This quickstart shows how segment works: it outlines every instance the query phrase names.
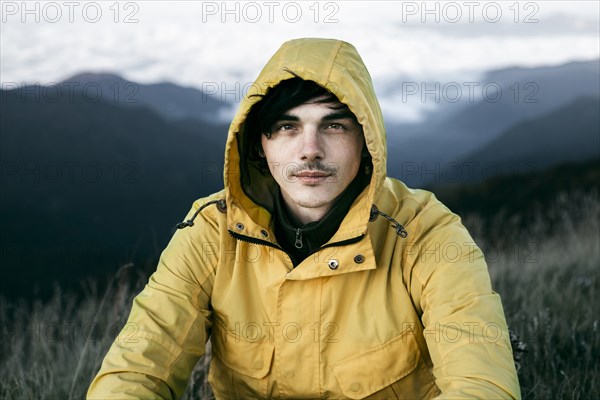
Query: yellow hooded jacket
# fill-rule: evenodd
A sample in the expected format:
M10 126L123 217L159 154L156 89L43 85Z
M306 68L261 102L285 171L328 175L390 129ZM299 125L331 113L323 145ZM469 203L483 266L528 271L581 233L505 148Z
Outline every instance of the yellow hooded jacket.
M409 189L400 181L386 177L386 148L384 122L369 74L353 45L333 39L299 39L286 42L268 62L242 103L230 127L225 153L224 190L194 203L186 218L194 221L176 232L161 256L159 264L144 290L135 298L128 323L110 349L88 392L89 399L178 398L184 391L188 378L209 337L213 348L209 379L217 399L285 398L378 399L520 399L520 391L500 297L492 290L484 256L457 217L427 191ZM336 233L321 249L294 268L289 257L277 244L269 204L275 180L257 176L259 170L247 165L253 185L245 185L238 147L244 134L244 121L250 108L269 88L292 76L290 72L327 88L352 110L362 126L373 164L372 180L354 202Z

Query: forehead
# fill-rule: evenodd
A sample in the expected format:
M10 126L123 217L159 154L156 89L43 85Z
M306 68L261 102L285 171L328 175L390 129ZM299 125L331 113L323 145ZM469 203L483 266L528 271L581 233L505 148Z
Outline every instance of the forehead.
M326 96L322 96L310 100L286 111L279 118L284 118L287 116L311 113L309 114L329 115L334 114L340 118L349 118L356 119L355 115L349 110L348 106L338 100L324 101L331 98Z

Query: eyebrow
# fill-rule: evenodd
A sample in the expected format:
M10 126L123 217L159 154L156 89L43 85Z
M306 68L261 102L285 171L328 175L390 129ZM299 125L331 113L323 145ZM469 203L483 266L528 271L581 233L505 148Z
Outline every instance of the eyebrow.
M354 114L348 110L344 111L335 112L325 115L322 119L322 121L329 121L343 119L348 119L357 120ZM275 120L275 123L285 121L300 121L299 117L294 115L288 114L283 114Z
M289 114L283 114L274 120L275 123L283 121L298 121L300 120L299 117Z
M356 121L357 119L355 115L351 112L348 110L346 111L334 112L323 117L322 121L328 121L342 119L351 119Z

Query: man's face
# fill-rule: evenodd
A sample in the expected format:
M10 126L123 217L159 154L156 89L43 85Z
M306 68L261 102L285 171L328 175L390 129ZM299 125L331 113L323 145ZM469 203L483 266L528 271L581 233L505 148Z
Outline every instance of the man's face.
M280 187L283 199L288 209L300 222L305 223L321 219L329 210L335 200L356 176L361 162L361 153L364 143L362 128L348 108L340 103L315 103L314 100L286 111L274 124L271 129L271 138L261 135L261 144L272 175Z

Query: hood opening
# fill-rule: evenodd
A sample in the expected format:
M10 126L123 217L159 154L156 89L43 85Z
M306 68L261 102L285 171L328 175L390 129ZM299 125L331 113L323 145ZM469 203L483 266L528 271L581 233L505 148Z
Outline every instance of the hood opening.
M226 147L224 177L226 199L237 219L248 218L263 227L268 226L273 211L273 199L276 194L277 185L268 168L257 156L253 146L256 142L252 135L254 128L248 126L247 118L254 105L272 89L282 82L296 77L313 82L332 93L339 101L347 106L362 127L365 140L367 160L360 167L360 171L368 170L371 174L369 183L349 211L347 220L335 235L339 241L366 232L369 218L369 211L385 181L387 151L385 143L385 129L380 107L374 91L370 75L354 45L340 40L321 38L304 38L286 41L266 64L244 98L231 124ZM236 224L231 212L228 216L228 225Z
M239 131L236 135L240 160L241 186L245 194L255 203L265 208L272 213L274 205L274 199L279 193L277 184L270 171L266 159L260 154L262 134L269 136L272 126L279 117L289 110L306 103L340 103L344 109L349 106L340 101L337 96L313 81L302 79L292 71L286 70L294 77L282 81L275 86L268 89L265 94L255 94L260 100L251 107ZM357 175L353 181L359 181L362 190L369 184L373 167L372 160L365 141L361 161Z

